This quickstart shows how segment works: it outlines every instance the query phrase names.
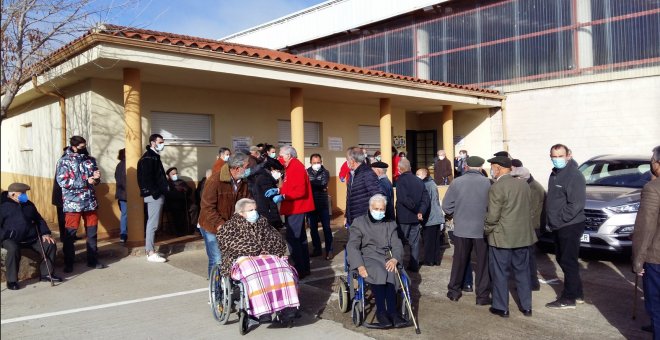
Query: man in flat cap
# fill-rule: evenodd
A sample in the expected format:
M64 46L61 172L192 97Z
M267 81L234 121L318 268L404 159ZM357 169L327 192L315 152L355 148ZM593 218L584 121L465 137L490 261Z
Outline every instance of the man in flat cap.
M499 151L494 154L495 157L505 157L511 159L511 158L510 154L506 151Z
M394 199L394 195L393 186L391 182L387 176L387 172L388 164L381 161L378 161L371 163L372 170L373 170L378 178L378 185L383 193L387 199L386 209L386 213L385 218L391 220L395 220Z
M467 170L464 175L457 178L451 183L443 200L442 207L446 215L453 215L454 254L447 296L451 301L458 301L462 295L464 279L467 275L472 276L471 270L469 270L472 248L476 254L476 304L481 305L490 305L490 279L488 273L487 245L484 239L483 222L487 213L488 193L491 184L489 179L482 175L481 171L484 159L477 156L471 156L466 159Z
M489 250L489 266L492 283L493 297L492 305L489 312L504 317L509 317L509 295L508 280L511 268L516 282L516 288L520 303L520 311L526 316L532 316L532 299L529 268L529 246L535 243L537 239L531 225L530 202L531 191L528 184L511 176L511 161L508 157L497 156L488 160L491 164L491 173L495 181L489 191L488 212L485 221L484 231L488 238Z
M41 244L47 258L42 260L40 266L41 280L62 282L61 278L53 273L56 249L55 240L51 237L51 233L46 223L28 197L27 192L31 188L27 185L22 183L11 183L5 192L1 193L0 214L0 233L2 248L7 249L7 256L5 261L7 282L7 289L12 290L18 290L18 272L21 255L21 248L31 248L41 255ZM49 260L50 266L45 262Z

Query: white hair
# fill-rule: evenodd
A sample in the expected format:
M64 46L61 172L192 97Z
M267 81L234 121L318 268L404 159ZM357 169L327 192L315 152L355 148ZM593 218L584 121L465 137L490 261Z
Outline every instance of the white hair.
M289 145L285 145L280 148L280 152L291 156L291 158L297 158L297 152L295 148Z
M384 195L380 194L374 194L369 200L369 207L371 207L374 203L378 202L382 202L385 205L387 205L387 199Z
M238 213L243 212L246 206L250 204L252 204L256 205L256 203L254 200L247 198L243 198L239 200L238 200L235 205L235 212Z

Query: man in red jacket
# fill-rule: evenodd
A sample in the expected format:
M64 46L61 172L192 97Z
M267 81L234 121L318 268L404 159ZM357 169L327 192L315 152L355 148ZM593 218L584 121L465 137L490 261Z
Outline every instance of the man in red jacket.
M310 264L307 237L304 224L305 213L315 210L311 185L305 167L297 158L297 152L292 146L282 146L280 150L278 159L285 169L285 174L283 184L281 188L274 188L270 189L265 192L265 197L272 197L273 202L277 203L281 202L280 213L285 216L286 230L286 238L291 256L294 261L294 265L301 279L310 274Z

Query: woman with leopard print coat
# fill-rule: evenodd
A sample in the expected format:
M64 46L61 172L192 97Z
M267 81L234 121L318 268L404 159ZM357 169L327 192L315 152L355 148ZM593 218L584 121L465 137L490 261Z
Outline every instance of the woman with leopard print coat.
M241 256L256 256L264 254L268 254L281 257L285 255L287 247L280 234L275 228L270 225L265 217L259 215L256 210L256 204L254 200L245 198L240 200L236 203L235 212L229 220L223 225L220 228L216 235L222 255L221 266L221 275L225 276L229 276L233 263Z

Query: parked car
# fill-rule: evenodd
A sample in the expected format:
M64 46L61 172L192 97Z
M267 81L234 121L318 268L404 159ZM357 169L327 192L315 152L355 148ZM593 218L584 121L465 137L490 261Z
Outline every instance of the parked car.
M651 179L649 156L605 155L592 158L580 165L579 169L586 179L586 202L585 206L586 224L585 231L581 239L581 247L618 252L629 251L632 246L632 236L636 216L640 203L642 187ZM552 243L552 234L547 232L540 236L540 241L544 243Z

